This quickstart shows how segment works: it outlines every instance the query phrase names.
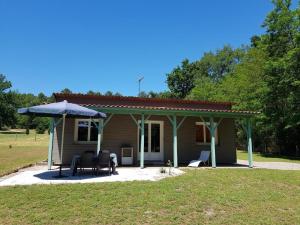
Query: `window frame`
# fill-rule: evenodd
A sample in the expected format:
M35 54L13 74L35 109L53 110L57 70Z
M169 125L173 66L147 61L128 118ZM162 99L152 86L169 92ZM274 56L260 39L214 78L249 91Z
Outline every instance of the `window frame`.
M80 144L93 144L97 143L97 139L96 141L90 141L91 135L91 126L92 122L94 121L94 122L98 122L100 125L100 119L93 119L94 120L90 119L75 119L74 136L74 142ZM88 121L88 140L86 141L79 141L78 138L78 131L79 125L78 127L79 121ZM101 136L101 140L103 135L103 133Z
M196 122L195 123L195 128L196 128L197 125L202 125L203 127L203 136L204 136L203 138L204 142L197 142L195 139L195 143L198 145L209 145L211 144L210 139L208 143L206 139L207 134L206 136L206 129L208 125L209 127L209 122L202 122L198 121ZM215 144L217 145L219 143L218 132L218 128L217 126L215 133ZM195 135L196 135L197 130L195 129ZM217 125L217 123L213 123L216 125Z

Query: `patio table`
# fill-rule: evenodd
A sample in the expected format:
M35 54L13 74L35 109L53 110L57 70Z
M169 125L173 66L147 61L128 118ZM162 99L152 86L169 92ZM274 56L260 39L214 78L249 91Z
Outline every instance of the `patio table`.
M77 168L79 164L81 156L82 155L74 155L72 158L71 166L70 167L70 172L71 170L73 177L77 172ZM117 155L114 153L110 153L111 166L110 170L112 170L112 174L115 174L116 170L116 168L118 165L117 159ZM96 156L93 158L95 159L98 157ZM93 163L92 161L91 163Z

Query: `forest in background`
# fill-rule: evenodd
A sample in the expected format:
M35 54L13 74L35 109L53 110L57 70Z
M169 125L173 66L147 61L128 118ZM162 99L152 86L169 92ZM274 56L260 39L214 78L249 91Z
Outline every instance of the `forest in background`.
M152 91L148 93L142 91L139 97L160 98L171 98L216 101L227 101L236 103L233 107L237 109L260 111L260 115L253 119L254 133L254 146L258 149L265 151L267 149L285 155L298 155L300 146L300 9L299 5L295 8L291 8L291 0L273 0L274 8L266 17L262 25L265 29L265 33L261 35L253 35L250 44L234 48L228 45L214 51L204 53L200 59L192 62L186 59L166 75L166 82L168 86L168 90L159 93ZM49 119L20 116L16 114L16 108L52 102L54 101L53 96L47 96L42 93L37 95L20 93L14 90L11 83L4 75L0 75L0 129L7 127L30 128L35 129L39 132L43 132L48 129ZM245 135L237 120L237 141L243 144ZM102 95L120 95L122 94L108 91ZM88 91L87 94L101 95L99 91ZM70 89L66 88L60 92L71 93Z

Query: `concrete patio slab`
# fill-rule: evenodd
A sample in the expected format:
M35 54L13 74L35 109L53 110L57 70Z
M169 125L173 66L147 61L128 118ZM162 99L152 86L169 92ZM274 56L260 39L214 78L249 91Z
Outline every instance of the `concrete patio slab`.
M28 185L39 184L60 184L83 183L112 182L137 181L156 181L165 178L180 175L184 173L181 169L172 168L172 172L170 176L168 173L160 173L160 167L148 167L143 169L131 167L125 167L117 168L117 174L115 175L108 176L107 173L101 173L100 176L96 176L90 173L85 173L74 176L71 176L71 173L69 169L64 169L62 173L63 175L67 175L67 177L59 178L54 178L54 176L58 174L58 169L51 170L47 170L47 167L36 166L30 167L16 173L1 178L0 182L0 186ZM165 170L168 172L168 169Z

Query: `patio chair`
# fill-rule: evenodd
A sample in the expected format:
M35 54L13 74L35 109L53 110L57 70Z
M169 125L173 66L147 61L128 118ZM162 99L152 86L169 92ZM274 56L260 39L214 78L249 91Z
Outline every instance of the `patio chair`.
M97 176L98 174L100 169L104 168L108 168L109 177L111 174L111 164L110 151L108 150L101 150L95 162L94 169Z
M188 167L197 167L202 163L204 165L208 165L209 161L210 153L210 151L201 151L201 152L200 156L198 160L192 160L188 165Z
M85 151L81 156L79 162L79 167L81 172L84 172L84 169L87 168L92 168L93 170L93 162L95 158L95 152L93 151Z

